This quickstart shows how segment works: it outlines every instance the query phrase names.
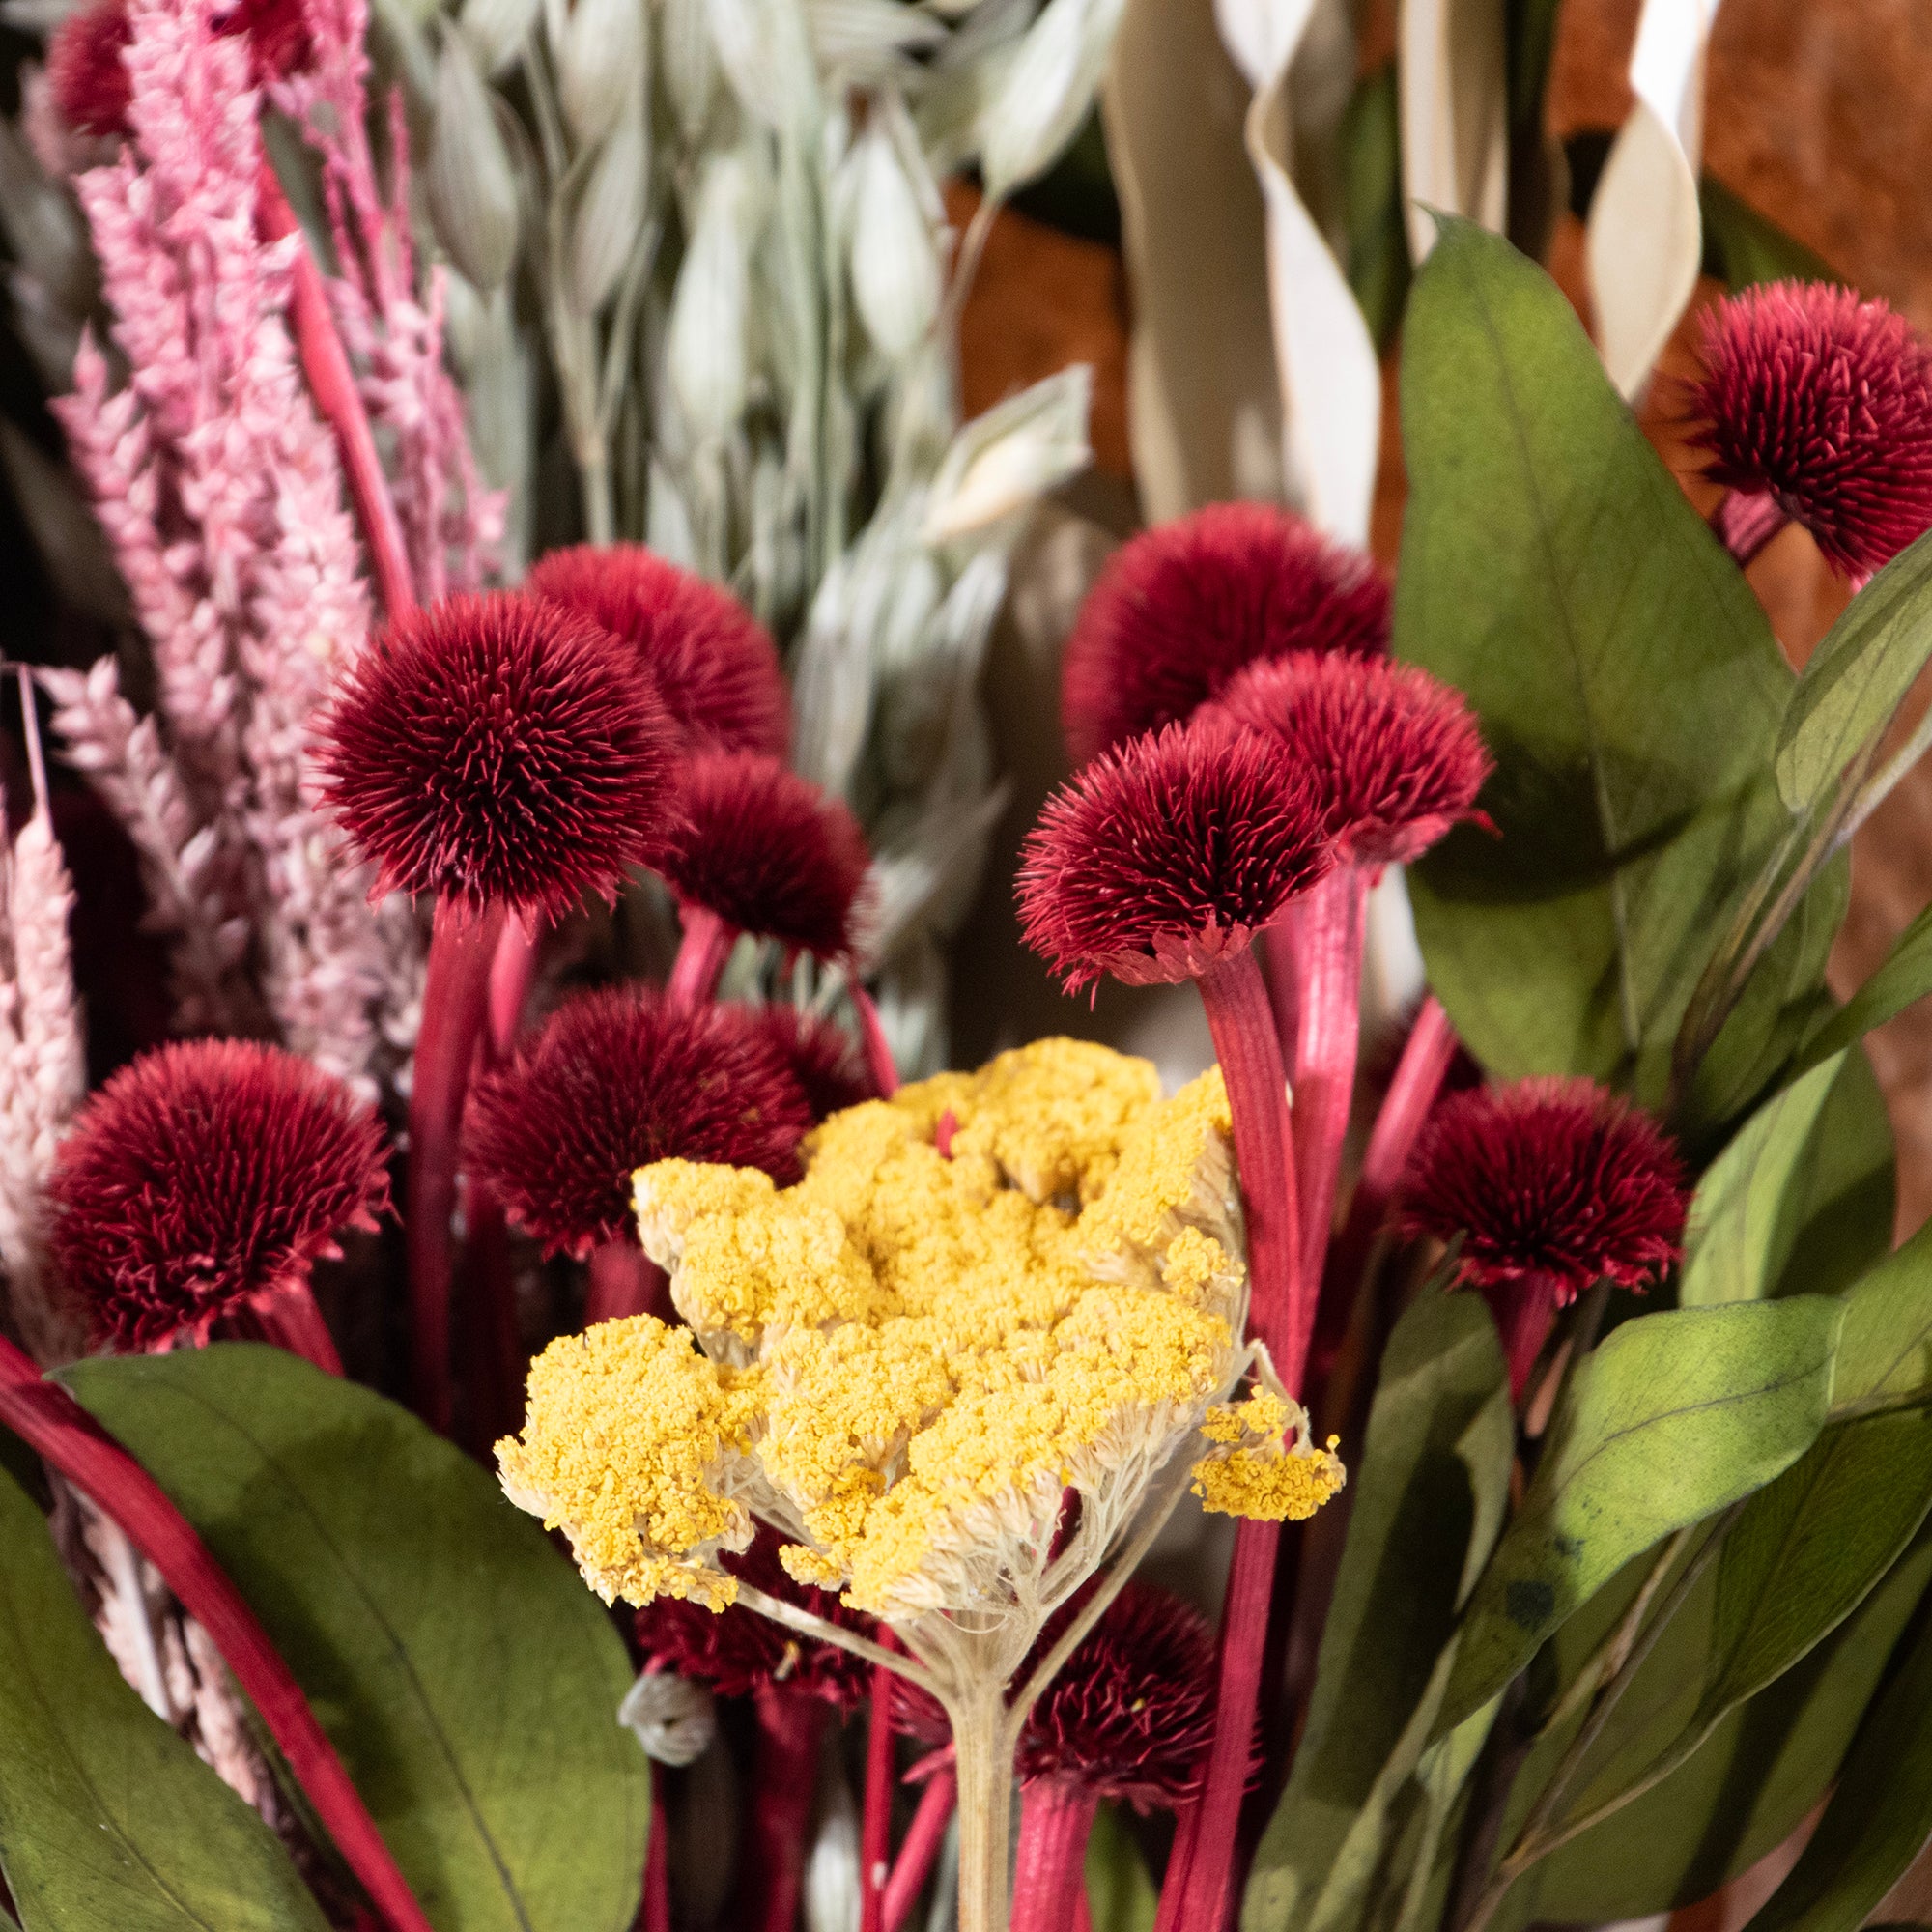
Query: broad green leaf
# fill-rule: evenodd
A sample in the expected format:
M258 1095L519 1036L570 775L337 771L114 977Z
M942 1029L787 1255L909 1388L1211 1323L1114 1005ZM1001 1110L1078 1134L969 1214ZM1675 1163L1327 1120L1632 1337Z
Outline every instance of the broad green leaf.
M1815 1064L1892 1019L1932 990L1932 907L1928 907L1904 930L1887 957L1845 1005L1825 1018L1804 1044L1803 1064Z
M1385 349L1396 337L1412 273L1402 190L1397 75L1393 60L1357 83L1338 135L1338 156L1342 169L1347 274L1377 348Z
M1792 680L1754 596L1635 425L1564 297L1542 271L1498 239L1448 219L1412 290L1404 330L1403 434L1410 482L1394 614L1396 649L1468 694L1498 767L1482 799L1502 836L1461 827L1408 875L1431 982L1485 1065L1508 1075L1570 1070L1632 1083L1646 1100L1662 1094L1674 1035L1733 901L1790 825L1769 767Z
M1505 1367L1488 1308L1473 1294L1427 1293L1403 1316L1387 1347L1353 1490L1352 1513L1322 1639L1309 1714L1288 1786L1257 1852L1242 1919L1247 1932L1269 1932L1344 1913L1345 1899L1359 1896L1380 1853L1388 1804L1413 1771L1427 1743L1448 1672L1444 1653L1466 1579L1480 1568L1501 1523L1513 1443Z
M1928 1224L1860 1280L1844 1297L1845 1317L1832 1392L1833 1411L1845 1415L1932 1397L1932 1222Z
M11 1477L0 1472L0 1866L26 1932L327 1932L327 1923L275 1837L263 1823L124 1682L71 1591L41 1514Z
M1795 1175L1791 1217L1795 1232L1770 1293L1774 1296L1795 1293L1836 1293L1848 1288L1889 1252L1895 1211L1896 1159L1888 1106L1864 1052L1848 1052Z
M1085 1883L1093 1932L1151 1932L1158 1909L1158 1896L1139 1849L1112 1804L1102 1804L1095 1816L1086 1854Z
M1562 1437L1548 1446L1523 1503L1477 1586L1466 1615L1442 1725L1460 1721L1502 1688L1555 1630L1632 1558L1679 1527L1698 1521L1772 1480L1807 1449L1824 1422L1831 1394L1833 1354L1844 1307L1826 1297L1795 1296L1783 1300L1663 1312L1626 1321L1577 1368Z
M1839 281L1827 263L1750 206L1708 173L1700 181L1699 196L1704 232L1706 271L1736 291L1750 285L1783 279Z
M1760 1107L1700 1180L1690 1207L1685 1234L1686 1256L1680 1279L1680 1302L1688 1308L1764 1298L1775 1281L1784 1240L1790 1234L1788 1215L1796 1175L1842 1062L1835 1058L1817 1066Z
M1833 792L1846 767L1866 744L1883 731L1932 652L1932 538L1922 536L1886 564L1853 601L1805 663L1779 730L1775 765L1779 792L1794 817L1813 810Z
M1869 1709L1842 1767L1836 1790L1792 1872L1749 1923L1749 1932L1856 1932L1932 1837L1932 1629L1920 1627L1897 1673Z
M1695 1753L1669 1777L1541 1862L1517 1889L1537 1918L1589 1922L1646 1916L1702 1899L1786 1838L1829 1786L1899 1637L1932 1577L1932 1539L1922 1538L1855 1613L1795 1667L1727 1717Z
M627 1932L639 1899L648 1807L647 1763L615 1716L632 1675L615 1627L533 1520L512 1507L483 1469L390 1401L269 1347L224 1343L200 1351L80 1362L62 1374L77 1397L158 1480L247 1598L314 1706L409 1882L440 1932Z

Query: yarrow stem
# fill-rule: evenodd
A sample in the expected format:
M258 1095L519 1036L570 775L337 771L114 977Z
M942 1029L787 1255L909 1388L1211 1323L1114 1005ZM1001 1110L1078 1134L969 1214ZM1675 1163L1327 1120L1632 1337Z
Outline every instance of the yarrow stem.
M883 1912L884 1932L901 1932L937 1861L957 1804L957 1777L952 1764L940 1765L929 1776L885 1889Z
M351 1870L362 1885L390 1932L430 1932L430 1922L411 1892L347 1774L289 1669L240 1594L162 1491L65 1391L43 1380L30 1358L0 1337L0 1423L13 1431L120 1526L208 1634L258 1712Z
M690 902L681 909L683 934L667 989L668 1002L674 1008L691 1009L713 997L738 935L716 912Z
M1022 1786L1011 1932L1070 1932L1084 1892L1085 1855L1099 1802L1095 1790L1069 1779L1046 1776L1030 1779Z
M837 1625L801 1606L771 1596L741 1578L737 1585L737 1601L776 1622L813 1638L835 1644L870 1662L897 1672L935 1698L943 1696L939 1685L923 1665L904 1654L894 1652L842 1625Z
M415 1405L433 1426L446 1434L451 1416L449 1305L452 1240L461 1122L476 1047L486 1020L491 965L505 914L499 904L478 914L445 894L436 906L410 1102L407 1231L412 1317L412 1373Z
M1003 1696L1002 1685L978 1686L966 1700L950 1702L947 1709L953 1734L958 1785L959 1853L958 1932L1009 1932L1010 1802L1015 1735Z

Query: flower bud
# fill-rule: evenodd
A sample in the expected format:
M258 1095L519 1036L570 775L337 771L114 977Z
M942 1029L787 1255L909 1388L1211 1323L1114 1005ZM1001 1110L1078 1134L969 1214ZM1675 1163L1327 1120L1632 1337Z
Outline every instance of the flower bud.
M504 71L522 51L537 14L538 0L465 0L458 15L458 26L470 46L483 72L494 77Z
M1125 0L1051 0L1029 29L980 119L978 132L982 178L987 195L997 201L1044 172L1057 157L1087 114L1104 69Z
M649 163L648 130L640 99L621 116L597 156L574 214L570 258L573 297L580 313L594 314L614 292L636 245L645 212Z
M817 71L799 0L707 0L707 15L717 58L747 115L772 132L789 129L802 136L817 126L820 105Z
M577 0L556 51L560 104L572 133L585 149L593 145L613 128L629 101L642 99L647 58L643 0Z
M716 68L704 0L661 0L661 57L665 87L683 143L695 145L703 129L715 90Z
M517 252L519 194L511 159L496 119L494 105L467 43L455 33L445 36L437 65L434 102L435 123L424 175L435 232L463 274L483 293L493 290L506 278Z
M1086 467L1092 457L1086 431L1094 378L1087 365L1074 365L1035 384L962 427L944 459L931 488L923 533L927 542L940 542L977 531L1022 508Z
M716 1732L716 1706L708 1688L669 1672L641 1673L618 1707L618 1721L632 1730L646 1754L655 1761L676 1769L692 1765L708 1747Z
M891 131L876 117L851 156L852 181L850 266L854 301L868 335L886 356L896 363L924 336L937 312L941 290L940 267L933 235L934 224L910 180Z
M673 394L696 435L721 436L738 421L745 407L749 379L747 341L749 259L762 201L753 161L742 154L724 154L709 161L699 191L692 236L676 280L667 339L667 371Z

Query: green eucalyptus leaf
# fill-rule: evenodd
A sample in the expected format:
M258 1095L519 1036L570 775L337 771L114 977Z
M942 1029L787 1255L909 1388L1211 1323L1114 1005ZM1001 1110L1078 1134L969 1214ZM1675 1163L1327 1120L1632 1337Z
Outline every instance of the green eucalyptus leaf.
M1882 1026L1932 991L1932 907L1927 908L1904 930L1886 958L1849 1001L1823 1019L1804 1043L1801 1064L1813 1065Z
M1347 270L1350 283L1377 348L1385 350L1395 339L1412 274L1402 186L1397 69L1392 60L1357 82L1338 135L1338 156L1342 169Z
M1806 662L1779 728L1775 766L1779 793L1794 817L1813 810L1827 799L1855 756L1883 731L1932 652L1932 533L1918 539L1885 565L1851 603Z
M1667 1911L1704 1898L1787 1838L1830 1785L1900 1635L1932 1578L1932 1538L1922 1537L1848 1620L1776 1681L1732 1712L1675 1773L1531 1868L1511 1895L1530 1918L1593 1922ZM1527 1805L1547 1776L1552 1752L1541 1746L1510 1808Z
M275 1837L258 1817L124 1682L73 1594L40 1512L9 1475L0 1475L0 1865L25 1932L326 1932L327 1922Z
M1257 1851L1243 1914L1245 1932L1349 1921L1383 1852L1389 1808L1427 1747L1450 1666L1447 1655L1458 1605L1494 1542L1506 1501L1513 1436L1505 1366L1488 1308L1477 1295L1428 1292L1404 1314L1386 1349L1358 1469L1348 1534L1324 1630L1307 1720L1287 1788Z
M84 1361L61 1374L75 1395L160 1483L242 1590L299 1682L405 1875L440 1932L627 1932L639 1899L649 1801L646 1761L615 1716L632 1675L613 1624L534 1522L508 1503L487 1472L395 1404L275 1349L231 1342L197 1351Z
M1861 1279L1844 1297L1845 1316L1833 1378L1833 1403L1834 1413L1845 1415L1910 1403L1921 1403L1932 1396L1932 1224L1927 1224Z
M1856 1932L1932 1837L1932 1627L1920 1627L1896 1675L1870 1707L1843 1765L1835 1792L1792 1872L1749 1923L1749 1932Z
M1700 180L1699 196L1704 233L1706 271L1724 281L1733 292L1754 284L1785 279L1835 281L1839 279L1824 260L1775 224L1708 173Z
M1863 1051L1847 1052L1795 1175L1788 1205L1791 1238L1769 1293L1774 1296L1796 1293L1839 1293L1889 1254L1895 1215L1896 1156L1886 1099Z
M1409 874L1417 925L1433 985L1478 1059L1505 1075L1566 1071L1629 1082L1647 1100L1662 1094L1675 1032L1733 902L1789 830L1769 764L1793 680L1753 594L1637 428L1565 298L1548 277L1499 239L1447 218L1411 293L1404 328L1403 432L1410 483L1394 612L1396 650L1468 694L1498 767L1482 798L1501 836L1460 827ZM1774 982L1787 962L1774 956L1763 969Z
M1771 1292L1789 1232L1788 1214L1799 1168L1843 1062L1836 1058L1822 1064L1764 1103L1701 1179L1688 1213L1679 1296L1684 1307L1704 1306L1762 1298Z
M1158 1895L1136 1842L1112 1805L1102 1803L1095 1815L1086 1853L1085 1885L1093 1932L1151 1932L1158 1909Z
M1776 1477L1811 1445L1826 1418L1842 1304L1823 1296L1795 1296L1782 1300L1664 1312L1626 1321L1576 1369L1570 1411L1469 1603L1441 1726L1458 1722L1498 1691L1560 1625L1635 1555L1677 1529L1704 1519Z

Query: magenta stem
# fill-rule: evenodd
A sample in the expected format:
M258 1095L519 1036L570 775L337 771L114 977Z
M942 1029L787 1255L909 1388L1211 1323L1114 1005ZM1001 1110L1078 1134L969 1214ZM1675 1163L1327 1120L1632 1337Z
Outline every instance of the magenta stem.
M1013 1886L1012 1932L1070 1932L1085 1891L1085 1858L1098 1802L1095 1792L1062 1778L1037 1777L1022 1785L1019 1833Z
M540 944L522 914L507 914L491 962L488 996L488 1050L492 1069L505 1065L512 1057L536 971Z
M883 1907L884 1932L901 1932L928 1879L942 1848L957 1801L957 1780L954 1769L950 1763L935 1770L927 1779L886 1887Z
M409 1108L408 1209L407 1239L412 1314L412 1379L417 1409L439 1430L447 1433L452 1412L449 1318L452 1241L462 1117L479 1037L485 1026L491 962L504 916L500 905L476 914L446 895L437 900Z
M667 1321L675 1320L669 1299L668 1277L635 1243L622 1238L599 1245L590 1256L588 1292L584 1315L584 1327L608 1321L650 1313Z
M339 1352L308 1285L304 1282L275 1292L247 1311L247 1318L258 1329L262 1339L306 1360L331 1376L340 1377L344 1373Z
M760 1684L752 1698L756 1727L752 1773L753 1784L738 1904L731 1920L735 1932L792 1932L798 1916L820 1747L830 1707L814 1695L779 1685Z
M1555 1282L1549 1277L1539 1274L1501 1284L1484 1291L1500 1334L1509 1370L1512 1400L1520 1407L1535 1365L1553 1327L1558 1304Z
M895 1736L893 1718L895 1672L880 1664L873 1670L861 1828L861 1902L860 1932L884 1932L885 1891L891 1869L891 1823L895 1779ZM890 1647L896 1647L882 1625L879 1638Z
M1789 516L1770 492L1744 493L1728 489L1710 516L1710 526L1741 568L1749 564L1789 522Z
M875 1003L856 975L850 980L848 989L859 1022L864 1053L872 1087L879 1097L890 1098L896 1093L899 1083L897 1069Z
M663 1798L663 1766L651 1766L652 1797L649 1834L637 1932L672 1932L668 1868L668 1837L667 1812Z
M680 909L684 931L667 988L668 1001L673 1008L692 1009L713 998L739 933L711 910L687 901Z
M400 522L343 342L334 322L319 271L304 238L294 258L290 300L293 333L314 403L334 433L352 499L364 534L384 612L392 620L415 609L416 598ZM279 240L299 227L271 166L264 159L257 174L257 227L267 240Z
M1285 1066L1292 1063L1300 1029L1301 979L1301 899L1292 900L1284 916L1263 933L1269 998Z
M1302 1243L1301 1281L1318 1284L1331 1228L1342 1152L1350 1112L1358 1053L1362 963L1369 874L1363 866L1342 865L1314 886L1299 903L1299 1002L1292 1063L1293 1126Z
M392 1932L430 1932L429 1921L412 1894L344 1768L283 1660L229 1578L158 1486L64 1390L44 1380L25 1353L0 1337L0 1420L109 1516L162 1577L190 1615L205 1628L270 1733L340 1852Z

